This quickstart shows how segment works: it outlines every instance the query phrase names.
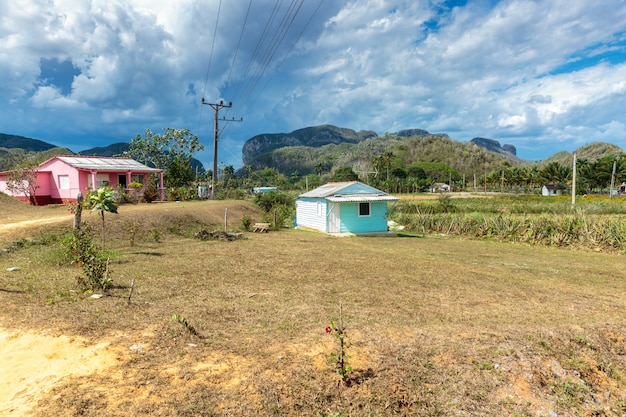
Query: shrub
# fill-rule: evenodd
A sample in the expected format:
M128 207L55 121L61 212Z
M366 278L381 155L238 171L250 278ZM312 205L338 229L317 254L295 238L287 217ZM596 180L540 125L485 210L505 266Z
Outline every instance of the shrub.
M275 230L279 229L285 225L288 221L291 222L295 214L295 199L290 195L286 193L272 192L260 193L255 195L254 202L262 208L265 213L264 217L266 222L273 224Z
M108 260L94 243L90 227L83 225L82 229L74 229L72 233L68 235L62 240L62 244L65 250L65 258L71 264L75 264L82 268L85 275L77 277L77 281L80 287L87 290L105 290L112 284L112 280L109 275L108 266Z
M160 197L158 187L152 184L149 184L144 187L142 199L143 202L150 203L159 199Z
M246 231L250 231L252 222L252 219L249 215L245 214L241 216L241 225L242 229Z

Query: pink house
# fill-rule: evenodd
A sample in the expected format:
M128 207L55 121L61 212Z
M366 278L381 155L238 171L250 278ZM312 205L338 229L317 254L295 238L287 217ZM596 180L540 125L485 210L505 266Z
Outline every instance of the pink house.
M96 157L74 156L55 156L40 165L37 169L37 187L35 195L39 205L75 202L79 191L85 195L88 191L105 186L116 188L120 185L130 192L128 185L132 182L147 184L151 173L159 175L159 183L160 199L164 200L163 170L149 167L129 158ZM27 201L27 195L13 195L7 188L7 173L0 172L0 191L10 195L20 200Z

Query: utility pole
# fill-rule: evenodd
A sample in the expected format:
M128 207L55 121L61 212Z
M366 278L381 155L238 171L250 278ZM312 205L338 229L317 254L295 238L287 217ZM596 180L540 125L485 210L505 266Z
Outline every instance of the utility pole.
M614 160L613 165L612 172L610 189L609 191L610 199L611 199L613 195L613 191L615 183L616 165L617 160Z
M575 151L573 154L573 159L572 180L572 191L571 202L572 206L575 206L576 196L576 192L577 170L577 156Z
M222 108L232 108L232 102L228 102L227 106L222 98L218 103L207 103L203 97L202 99L202 104L208 105L212 107L215 112L214 127L214 151L213 170L212 174L211 195L211 200L216 198L215 190L217 182L218 162L217 156L218 154L218 136L219 130L218 126L219 114L219 110ZM233 121L242 122L244 119L237 120L233 119L227 121ZM226 120L224 117L222 120Z

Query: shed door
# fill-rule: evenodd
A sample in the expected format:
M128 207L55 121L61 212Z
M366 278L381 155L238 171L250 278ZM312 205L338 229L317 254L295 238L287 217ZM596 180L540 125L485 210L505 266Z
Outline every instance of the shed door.
M336 203L332 203L328 202L328 233L340 233L340 204Z

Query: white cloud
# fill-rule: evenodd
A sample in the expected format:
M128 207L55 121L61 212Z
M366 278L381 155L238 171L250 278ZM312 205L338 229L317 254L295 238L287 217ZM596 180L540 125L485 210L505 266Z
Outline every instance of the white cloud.
M466 5L447 9L445 3L422 0L346 0L325 2L307 27L318 2L306 2L284 39L277 35L278 25L287 9L283 7L264 33L276 1L254 0L246 27L242 32L249 1L222 1L217 30L215 26L219 2L156 0L24 0L19 3L0 2L0 122L7 133L24 134L55 142L60 137L81 141L97 132L108 142L127 139L151 127L154 131L174 124L194 130L208 145L212 137L212 111L199 103L202 96L211 101L223 97L235 105L223 115L245 118L244 123L228 127L221 142L235 152L247 138L260 133L282 132L322 123L386 133L412 127L447 133L463 141L478 136L516 142L522 148L541 150L544 143L575 143L599 139L616 141L623 129L621 109L625 103L626 4L622 1L555 0L544 3L530 0L468 1ZM42 79L40 60L70 61L78 70L69 93ZM59 132L52 138L42 132ZM298 45L295 41L306 26Z

